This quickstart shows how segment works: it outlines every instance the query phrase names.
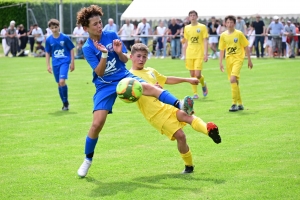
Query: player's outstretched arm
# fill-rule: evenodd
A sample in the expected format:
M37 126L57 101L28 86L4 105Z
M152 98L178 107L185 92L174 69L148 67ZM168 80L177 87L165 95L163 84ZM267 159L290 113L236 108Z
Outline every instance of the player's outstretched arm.
M196 78L186 78L178 77L168 76L166 82L164 83L169 84L176 84L180 83L187 82L193 85L197 85L199 84L199 80Z
M100 44L96 41L93 41L95 47L102 53L100 61L96 68L94 69L95 73L99 76L103 76L105 71L108 53L108 51L104 45Z

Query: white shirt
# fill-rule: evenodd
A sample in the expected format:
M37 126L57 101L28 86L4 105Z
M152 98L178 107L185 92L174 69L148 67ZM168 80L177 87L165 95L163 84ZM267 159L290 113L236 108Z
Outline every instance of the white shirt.
M1 32L2 39L6 39L3 37L5 37L6 31L5 29L2 29Z
M149 29L151 28L149 24L149 23L144 24L144 22L143 24L142 22L138 24L138 31L140 32L137 32L142 34L140 35L149 35Z
M157 35L165 35L166 29L166 27L162 27L158 26L157 29Z
M121 39L126 41L129 40L134 40L134 37L131 36L134 34L134 25L130 23L129 25L125 24L123 25L121 29L122 31L121 36L124 36L122 37L121 38Z
M39 42L43 42L44 40L44 36L41 28L38 27L36 30L35 27L32 31L32 35L38 34L42 34L35 39Z
M50 28L46 28L47 33L46 35L47 39L51 34L52 36L52 32Z
M80 35L84 35L85 33L85 32L82 26L81 27L77 28L79 27L75 27L73 31L73 35L78 35L76 36ZM76 40L77 42L82 41L84 41L84 38L76 38Z

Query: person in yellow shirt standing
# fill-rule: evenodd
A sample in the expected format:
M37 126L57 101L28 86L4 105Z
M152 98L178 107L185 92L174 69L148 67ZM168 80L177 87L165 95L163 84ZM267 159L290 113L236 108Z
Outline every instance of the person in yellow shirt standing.
M244 34L240 31L235 29L236 19L234 16L230 15L225 18L225 23L228 31L223 32L220 37L219 43L220 55L219 60L220 70L224 73L224 67L222 62L224 55L224 50L226 50L226 67L228 78L231 84L232 100L232 105L228 111L233 112L240 110L244 110L240 93L239 83L240 77L240 71L242 67L245 55L245 50L247 55L248 61L248 68L250 69L254 68L251 60L249 51L248 46L249 43Z
M198 15L196 11L193 10L189 12L189 19L191 24L184 27L184 36L183 43L186 42L188 43L186 51L186 67L190 72L190 76L197 78L200 82L202 86L203 96L207 96L208 92L207 86L202 73L203 67L203 61L207 63L208 57L208 32L206 27L204 24L198 23ZM192 85L193 92L194 94L193 98L197 99L199 98L197 89L197 85Z

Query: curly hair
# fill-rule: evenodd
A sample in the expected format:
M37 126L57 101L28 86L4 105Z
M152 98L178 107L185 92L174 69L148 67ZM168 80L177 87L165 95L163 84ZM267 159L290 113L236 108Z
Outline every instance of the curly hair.
M103 16L102 8L96 5L90 5L92 6L82 8L81 10L77 12L77 23L82 25L83 26L88 27L89 25L89 19L95 16Z

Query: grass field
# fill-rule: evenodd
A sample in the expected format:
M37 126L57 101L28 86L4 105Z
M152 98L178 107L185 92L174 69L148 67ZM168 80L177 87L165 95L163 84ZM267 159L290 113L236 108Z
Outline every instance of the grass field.
M253 70L248 70L245 62L241 74L241 92L246 110L230 114L228 110L231 105L231 93L226 74L220 72L217 60L210 60L204 67L204 73L209 89L208 97L195 101L195 111L205 122L214 121L219 127L223 142L217 146L209 137L194 131L189 125L184 130L193 155L195 170L193 174L180 174L184 166L176 147L176 142L172 142L149 125L139 112L135 104L127 104L117 99L112 114L108 118L97 145L93 164L87 177L82 179L77 177L77 170L84 158L84 144L86 135L92 120L92 98L95 89L91 81L91 69L84 60L76 60L76 70L69 74L68 84L69 88L70 111L62 112L56 84L52 75L47 73L44 58L14 58L0 57L0 153L0 199L79 199L157 199L161 200L206 199L259 199L266 200L299 199L300 195L300 113L299 109L300 91L300 59L267 59L253 60L254 66ZM188 72L184 67L184 61L170 59L160 60L150 59L147 65L156 68L161 74L188 77ZM191 95L191 86L184 84L165 87L179 98Z

